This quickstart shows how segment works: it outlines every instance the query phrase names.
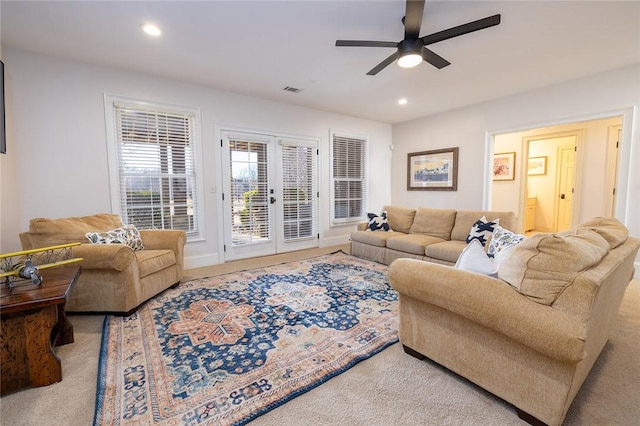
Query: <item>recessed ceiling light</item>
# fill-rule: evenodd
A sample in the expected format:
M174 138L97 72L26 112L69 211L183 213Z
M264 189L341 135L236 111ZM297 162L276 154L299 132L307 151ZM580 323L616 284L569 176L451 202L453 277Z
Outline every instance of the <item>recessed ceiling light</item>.
M142 30L147 34L153 36L159 36L163 33L161 31L156 25L152 24L143 24L142 26Z
M400 105L404 105L407 104L408 100L406 98L402 98L398 100L398 104Z

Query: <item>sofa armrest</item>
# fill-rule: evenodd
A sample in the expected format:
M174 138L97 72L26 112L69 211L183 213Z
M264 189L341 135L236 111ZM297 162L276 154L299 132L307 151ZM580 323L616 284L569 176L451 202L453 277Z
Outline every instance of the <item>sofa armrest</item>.
M177 253L182 251L186 241L186 235L184 231L178 230L139 230L145 249L157 250L162 249L166 250L169 249Z
M119 271L123 271L130 267L132 263L137 261L134 251L128 246L121 244L83 244L72 248L73 256L83 258L81 264L83 269L110 269Z
M578 362L586 356L585 346L586 328L584 323L549 306L539 304L522 295L502 280L438 264L410 259L396 259L389 268L389 279L391 286L401 294L439 307L466 318L511 338L547 356L563 361Z
M368 222L361 222L357 223L357 231L366 231L368 228Z

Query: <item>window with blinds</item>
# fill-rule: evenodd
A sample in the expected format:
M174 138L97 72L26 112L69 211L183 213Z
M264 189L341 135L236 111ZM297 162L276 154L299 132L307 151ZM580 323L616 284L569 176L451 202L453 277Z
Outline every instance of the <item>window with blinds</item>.
M190 237L199 234L194 147L194 128L195 114L169 112L151 108L146 103L144 108L116 103L113 104L115 125L115 143L119 184L120 202L123 220L129 224L133 224L140 229L173 229L184 230Z
M367 193L366 176L367 140L361 137L351 136L332 133L331 141L332 145L332 171L331 175L332 193L332 223L342 223L362 220L365 214L366 198Z

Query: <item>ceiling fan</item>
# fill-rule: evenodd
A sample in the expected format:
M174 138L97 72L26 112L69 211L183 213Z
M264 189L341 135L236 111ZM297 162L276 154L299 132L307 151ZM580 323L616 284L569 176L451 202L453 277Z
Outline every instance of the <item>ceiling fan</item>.
M444 30L423 37L419 35L422 22L425 0L406 0L406 12L403 22L405 29L405 38L399 42L355 40L336 40L336 46L369 47L382 47L397 48L396 52L388 57L369 71L366 75L375 75L397 59L400 66L408 68L418 65L423 60L440 69L450 65L448 61L426 47L428 45L462 35L494 26L500 23L501 15L498 14Z

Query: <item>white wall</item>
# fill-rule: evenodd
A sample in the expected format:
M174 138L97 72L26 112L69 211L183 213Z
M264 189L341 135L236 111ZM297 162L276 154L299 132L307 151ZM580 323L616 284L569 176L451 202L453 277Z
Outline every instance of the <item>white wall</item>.
M206 241L187 244L185 261L188 268L221 262L223 258L218 252L220 233L218 231L221 193L210 193L209 188L221 188L219 144L215 126L229 126L307 136L320 140L320 246L345 243L354 226L329 227L329 129L368 135L371 146L370 152L378 153L370 156L371 181L370 204L377 208L390 200L390 156L378 154L388 153L391 142L391 125L215 90L206 87L125 71L64 60L5 47L5 64L9 79L8 93L11 100L13 138L10 161L20 165L9 178L2 174L2 187L13 186L19 189L15 195L3 194L2 238L0 245L2 252L20 248L17 233L26 230L30 219L36 217L66 217L113 211L110 202L104 103L105 93L143 100L199 108L201 112L205 199Z
M638 130L640 115L640 65L635 65L521 94L418 119L393 126L393 137L394 149L392 161L392 203L412 207L422 206L464 209L481 209L486 205L490 191L491 179L485 160L488 154L488 141L495 134L616 115L623 115L623 133L620 159L622 175L618 183L619 196L616 216L624 222L633 236L640 237L640 137ZM460 147L459 160L458 190L454 192L406 191L406 163L407 153L447 147ZM622 199L626 199L626 205L621 205Z

